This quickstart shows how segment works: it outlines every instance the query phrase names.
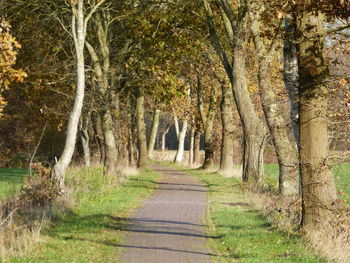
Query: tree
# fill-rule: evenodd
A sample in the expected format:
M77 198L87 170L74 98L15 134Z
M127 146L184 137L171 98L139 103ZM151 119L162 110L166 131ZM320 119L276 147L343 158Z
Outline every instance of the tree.
M64 188L65 176L66 170L71 161L75 147L79 121L83 105L85 90L85 67L84 48L88 22L92 15L96 10L105 0L102 0L95 4L86 16L84 14L84 0L77 0L77 2L71 2L72 14L72 36L73 36L76 55L76 94L73 108L70 114L68 123L66 140L63 152L58 161L53 168L52 172L54 180L56 180L57 184L62 189Z
M218 30L214 22L214 14L208 0L203 0L204 5L207 17L207 22L212 44L223 64L233 90L233 94L243 127L244 137L243 172L243 181L263 184L263 152L265 141L267 135L265 127L257 115L249 94L245 68L246 56L246 46L248 38L247 29L247 15L245 3L240 2L233 6L227 1L215 1L218 7L221 19L226 31L225 43L230 46L229 52L225 51L224 46L219 37ZM230 62L228 53L232 55L232 62Z

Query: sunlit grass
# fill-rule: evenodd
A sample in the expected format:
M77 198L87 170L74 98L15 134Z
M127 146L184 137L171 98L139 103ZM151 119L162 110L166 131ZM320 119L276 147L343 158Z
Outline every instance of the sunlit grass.
M28 174L28 170L26 169L1 168L0 169L0 200L15 194L18 192L21 186L22 179Z
M156 186L155 182L160 175L152 170L145 170L140 172L140 175L131 177L121 186L117 187L106 187L101 185L101 171L97 170L95 176L89 175L92 178L86 178L89 183L91 192L85 191L80 187L80 193L76 194L78 206L74 208L72 212L67 214L57 222L50 230L43 232L43 242L37 246L31 254L26 257L13 259L10 262L109 262L116 262L119 250L118 245L122 241L125 219L132 210L137 207L155 190ZM91 183L100 184L100 187L92 186ZM99 196L96 194L102 190L103 194ZM83 184L81 180L77 180L81 184Z
M325 262L307 250L304 242L300 236L296 235L291 235L284 232L278 231L269 225L268 221L262 216L260 212L245 201L243 187L239 179L231 178L224 178L213 172L207 172L200 170L193 170L185 168L180 168L183 170L199 177L209 188L209 197L210 203L207 221L209 228L210 235L217 236L220 238L210 239L210 246L220 255L215 258L216 262L272 262Z

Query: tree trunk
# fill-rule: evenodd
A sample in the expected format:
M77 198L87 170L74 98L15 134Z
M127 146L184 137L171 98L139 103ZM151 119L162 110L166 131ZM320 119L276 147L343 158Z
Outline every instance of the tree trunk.
M233 84L233 92L239 114L242 122L244 137L243 173L242 178L244 182L250 182L256 184L258 186L262 185L264 180L263 159L263 154L265 141L267 134L265 126L258 118L248 91L245 67L245 59L244 50L238 47L236 47L234 51L233 73L234 77Z
M260 90L260 97L264 114L272 139L279 165L279 192L284 196L298 195L298 171L297 160L298 156L295 141L290 142L287 132L287 122L284 118L277 104L277 97L271 88L272 87L270 79L270 65L272 58L274 48L268 52L265 46L264 40L259 36L261 35L260 28L260 12L258 7L248 1L251 21L250 25L257 54L258 60L258 82Z
M289 15L285 19L285 34L286 34L283 51L284 61L284 81L286 88L288 92L291 109L290 113L292 122L293 133L298 147L299 147L300 136L299 135L300 131L299 130L299 86L298 59L298 53L296 43L296 25L293 17Z
M228 86L222 84L221 89L222 87L222 98L220 107L221 107L222 132L221 156L220 163L220 171L229 171L233 169L234 165L233 166L234 144L234 123L232 106L233 102L233 98L232 89Z
M217 90L215 86L211 88L210 96L210 100L207 113L205 113L203 100L202 97L202 86L200 78L197 75L198 81L197 89L198 99L198 103L199 111L203 123L204 131L204 135L205 153L204 162L202 166L203 169L207 169L211 168L214 164L214 152L213 133L213 129L216 112L217 103Z
M99 148L100 156L100 163L101 165L104 164L105 160L105 146L103 137L102 124L101 118L100 114L93 114L93 128L95 135L96 142Z
M156 109L155 108L153 119L152 125L149 142L148 147L148 157L151 158L152 156L153 150L155 145L158 128L159 124L160 110Z
M198 128L195 129L194 139L194 143L193 158L193 165L198 165L200 162L200 139L201 133L200 133Z
M184 152L184 148L185 138L187 130L187 125L188 123L186 119L183 123L181 130L179 134L178 140L179 140L178 148L175 159L175 163L179 163L183 160Z
M85 77L84 50L85 38L84 15L84 0L77 0L77 7L76 11L73 15L72 20L72 28L74 39L75 44L76 60L76 72L77 76L76 85L76 92L74 104L72 112L70 114L68 123L66 139L64 148L63 152L58 161L53 168L52 173L53 178L61 189L63 190L65 181L65 176L66 170L71 161L74 152L80 116L82 111L83 103L85 92Z
M139 150L138 167L140 168L144 168L147 164L148 160L147 155L148 152L147 149L146 130L144 118L144 91L142 87L137 87L136 92L136 96L137 100L136 104L137 126L138 149Z
M228 56L220 42L215 25L211 8L207 0L203 0L207 15L207 23L212 44L221 60L232 86L234 98L242 124L244 136L243 176L242 174L242 181L263 184L263 154L264 144L267 132L265 127L258 117L248 91L245 64L245 48L247 40L247 34L246 30L247 24L247 18L244 12L238 21L233 20L235 16L227 16L223 8L221 14L227 33L227 39L231 42L233 63L230 63Z
M166 149L166 135L168 134L170 127L168 127L164 133L162 135L162 140L161 138L162 142L161 145L162 143L162 149L161 147L162 151L165 151Z
M303 200L302 205L303 210L302 217L302 226L305 232L312 232L327 229L329 223L334 217L333 206L337 198L334 176L333 177L332 168L329 162L327 121L328 121L327 111L328 105L328 91L325 83L329 75L329 70L327 62L324 58L324 40L323 38L325 31L324 27L325 19L322 14L303 13L298 18L297 24L300 25L298 35L303 36L299 41L299 64L300 86L299 90L300 98L300 162L302 174L302 196Z
M118 156L115 137L113 131L113 121L110 110L106 108L104 114L103 112L102 121L102 125L104 137L105 149L105 165L106 169L105 174L108 175L116 175L117 160L117 156Z
M189 160L188 164L190 167L193 166L194 154L194 141L195 129L196 128L192 127L191 132L190 143L189 156Z
M88 130L89 130L90 121L90 117L91 113L89 112L85 117L81 119L80 132L80 136L82 144L84 159L84 163L86 167L90 167L91 165L91 159L90 142L90 138Z

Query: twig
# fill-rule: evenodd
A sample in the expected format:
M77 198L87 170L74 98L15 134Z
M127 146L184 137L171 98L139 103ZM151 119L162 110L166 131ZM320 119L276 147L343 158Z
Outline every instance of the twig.
M31 178L32 174L32 166L33 160L37 152L38 148L39 147L44 134L47 127L47 123L49 122L46 121L45 125L42 132L38 142L34 150L34 152L30 160L29 166L30 176Z

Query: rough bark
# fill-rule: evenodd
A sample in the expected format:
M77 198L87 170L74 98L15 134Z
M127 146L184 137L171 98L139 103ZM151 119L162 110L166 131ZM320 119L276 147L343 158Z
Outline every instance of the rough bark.
M203 169L208 169L212 167L214 163L214 152L213 133L213 129L216 112L217 102L217 91L216 87L212 87L210 93L209 104L207 112L205 112L204 105L202 97L202 86L201 81L199 77L198 78L197 90L198 98L198 104L199 110L203 124L204 130L204 145L205 153L204 162L202 166Z
M115 175L118 158L118 153L115 135L114 134L114 124L111 112L113 105L110 86L110 78L109 74L110 68L110 53L108 43L108 29L103 26L100 16L96 15L94 22L97 29L98 41L98 49L88 42L85 44L90 55L94 72L97 79L100 96L103 103L101 111L102 126L105 146L105 158L104 162L106 169L105 171L106 175Z
M327 62L324 58L324 38L323 40L325 18L322 14L302 13L297 18L298 29L300 30L299 35L304 37L299 40L298 51L299 49L299 64L300 86L299 90L300 98L300 162L302 174L302 206L303 210L302 217L302 226L305 232L309 232L318 231L322 229L327 229L329 222L334 218L333 206L337 198L334 176L329 162L327 121L328 93L325 83L329 75L329 70Z
M86 29L84 25L84 0L78 0L76 6L73 6L72 27L72 32L74 37L76 61L76 92L74 104L73 109L70 114L68 123L67 132L64 149L63 152L58 161L53 168L52 173L53 179L57 182L58 186L63 190L65 181L65 176L66 170L71 161L75 147L79 121L82 109L85 92L85 73L84 56L85 34Z
M231 7L220 1L216 2L223 8L221 14L227 33L227 39L231 42L232 64L229 60L227 54L221 45L212 16L212 12L209 4L207 0L203 0L207 14L207 22L212 44L221 60L232 86L234 98L242 124L244 137L243 172L242 179L246 182L251 182L259 185L263 183L263 152L266 135L266 129L264 125L258 117L255 110L248 91L245 66L245 48L247 39L246 24L247 20L245 8L239 9L240 15L235 16ZM235 20L237 16L239 19Z
M138 166L139 168L143 168L147 165L148 159L147 154L148 156L147 145L146 134L146 130L144 118L144 91L142 87L137 87L136 90L136 106L137 128L138 150L139 151L138 162Z
M220 171L229 171L233 169L234 165L233 166L234 144L234 127L233 110L232 106L233 102L233 96L231 87L230 87L222 83L221 87L222 93L222 97L220 107L221 111L222 129L221 157L220 162Z
M272 89L272 84L270 78L270 66L272 62L272 58L277 42L276 40L272 42L272 48L268 51L263 40L260 36L261 27L260 22L261 18L259 9L261 8L259 3L257 7L257 2L253 1L248 1L250 20L250 28L252 33L258 60L258 83L260 91L260 97L263 110L267 125L272 139L279 165L279 192L284 196L296 195L298 192L298 170L297 159L298 155L295 141L290 141L287 131L288 122L284 118L281 111L277 103L278 100L276 95Z
M201 134L198 127L196 127L194 137L194 142L193 159L193 165L198 165L200 162L200 140Z
M156 138L158 130L160 113L161 112L159 109L155 109L154 112L152 126L149 140L148 149L148 157L151 159L154 148L156 140Z
M184 152L184 146L185 138L187 130L187 124L188 124L187 120L185 120L182 125L181 131L180 131L178 139L179 140L178 147L178 148L175 159L175 163L179 163L183 160Z

